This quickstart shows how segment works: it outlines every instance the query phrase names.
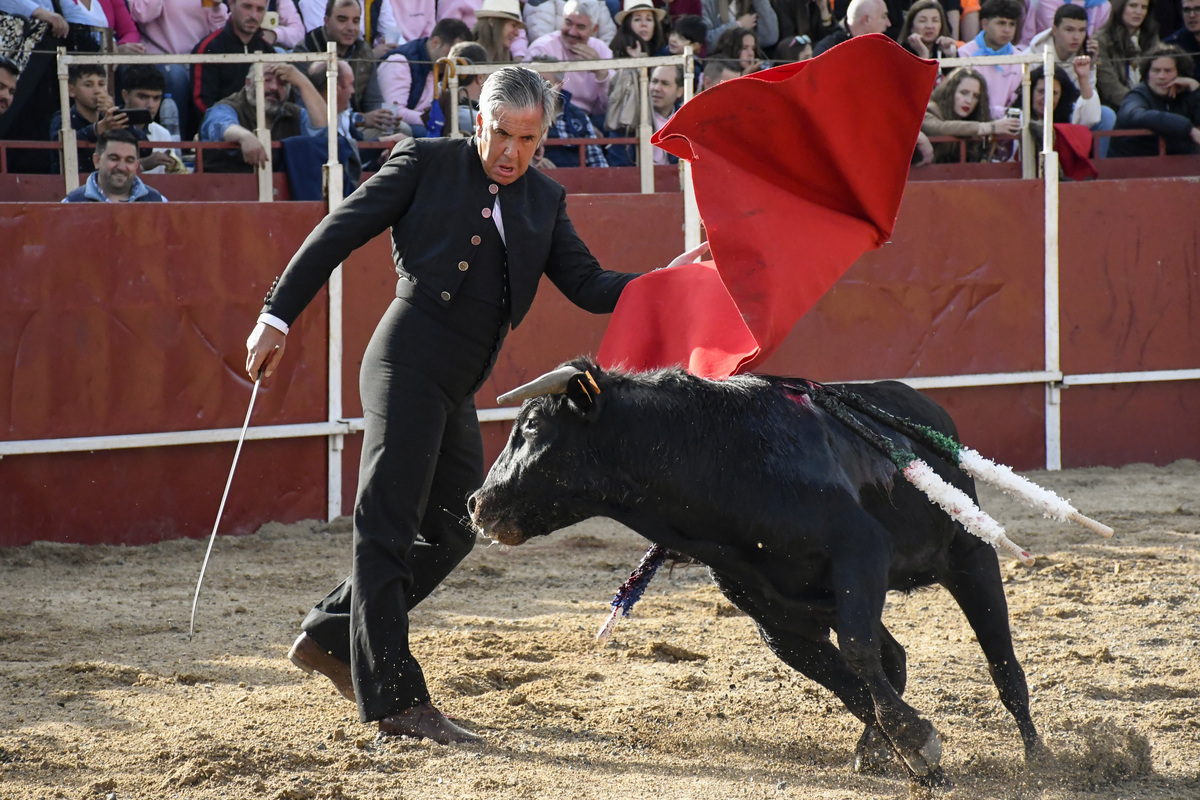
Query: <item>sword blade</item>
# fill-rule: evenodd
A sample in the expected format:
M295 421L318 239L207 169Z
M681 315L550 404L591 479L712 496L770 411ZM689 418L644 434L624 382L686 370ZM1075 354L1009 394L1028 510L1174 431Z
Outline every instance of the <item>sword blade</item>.
M192 637L199 595L206 569L213 547L218 528L229 492L249 423L262 377L260 369L260 375L255 381L247 412L237 444L234 457L221 500L196 587L191 612L191 619L189 627L189 641Z

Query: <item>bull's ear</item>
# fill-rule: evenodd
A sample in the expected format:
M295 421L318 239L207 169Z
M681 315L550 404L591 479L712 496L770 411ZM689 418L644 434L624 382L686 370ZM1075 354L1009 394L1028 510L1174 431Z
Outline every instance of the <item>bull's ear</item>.
M591 373L587 371L576 372L568 381L565 394L572 409L587 421L593 421L599 414L599 402L600 388Z

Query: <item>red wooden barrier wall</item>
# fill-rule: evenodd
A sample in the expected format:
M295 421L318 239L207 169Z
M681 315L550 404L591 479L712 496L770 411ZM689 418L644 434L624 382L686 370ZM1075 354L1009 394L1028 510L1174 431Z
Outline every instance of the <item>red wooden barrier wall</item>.
M251 388L243 372L244 342L266 288L322 213L318 204L173 203L157 207L0 204L0 439L14 440L240 426ZM892 243L864 257L800 324L764 370L825 380L1041 369L1042 351L1042 194L1036 181L914 183L909 186ZM1200 186L1194 179L1072 183L1062 187L1063 369L1069 373L1200 367L1200 229L1193 214ZM10 456L0 460L0 545L39 540L140 543L176 536L204 536L210 530L234 447L227 443L88 453ZM1063 449L1065 466L1200 457L1200 382L1069 388L1063 392ZM324 514L325 444L318 439L249 442L244 449L221 531L247 533L266 520L290 521ZM603 264L638 271L664 263L682 248L682 206L677 194L573 196L571 218ZM1037 467L1045 459L1041 385L932 391L954 416L965 439L982 451L1021 468ZM513 333L478 404L486 409L501 390L575 355L596 351L605 321L574 309L547 283L526 322ZM323 294L295 326L281 371L261 390L254 425L315 421L325 418L325 315ZM354 255L346 265L345 415L358 416L357 372L364 344L395 286L387 243L381 237ZM351 436L344 457L346 510L352 502L358 446ZM499 451L508 425L485 425L489 453ZM795 242L798 264L809 243Z

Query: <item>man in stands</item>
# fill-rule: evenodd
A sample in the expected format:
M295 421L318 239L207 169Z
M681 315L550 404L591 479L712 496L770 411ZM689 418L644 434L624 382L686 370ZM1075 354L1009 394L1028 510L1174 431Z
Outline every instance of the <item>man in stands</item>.
M138 176L140 166L137 140L129 130L115 129L102 132L99 137L96 150L92 156L95 169L84 185L69 193L62 202L66 203L87 202L165 202L165 198L159 193L144 184Z
M610 47L594 36L601 12L599 0L569 0L564 7L564 22L561 30L541 37L531 43L525 61L539 55L548 55L559 61L586 61L612 59ZM571 102L588 114L595 126L603 126L609 83L614 71L607 69L602 69L592 72L565 72L563 86L571 95Z
M853 37L873 33L882 33L889 28L890 20L885 0L852 0L847 9L845 20L836 26L832 32L813 46L813 55L817 56L836 45L848 40Z
M269 157L255 134L256 114L254 81L252 73L246 77L243 88L215 104L205 116L201 126L201 140L211 142L233 142L239 145L240 153L225 151L211 151L205 154L205 171L220 172L250 172L266 165ZM277 63L265 66L263 82L266 121L273 142L293 136L317 134L326 124L326 103L314 86L294 65ZM286 100L291 86L301 94L304 108Z
M1079 91L1081 102L1089 101L1096 93L1096 59L1099 48L1098 40L1088 37L1088 17L1084 7L1065 3L1056 10L1051 28L1034 36L1030 46L1030 52L1043 53L1047 48L1054 47L1056 65L1064 70ZM1101 105L1099 122L1089 128L1093 131L1111 131L1116 121L1116 110ZM1097 144L1097 157L1107 156L1109 137L1101 137ZM1087 67L1088 80L1084 81L1078 76L1083 68Z
M0 56L0 116L7 112L13 100L20 71L16 63L5 56Z
M267 0L229 0L229 17L224 27L201 40L191 51L198 54L274 53L274 48L264 40L260 26L267 9ZM202 116L220 100L239 91L249 75L251 67L250 63L230 63L226 64L195 64L193 68L193 80L192 103Z
M580 167L577 145L551 146L549 139L597 138L598 134L587 114L572 104L570 92L562 87L563 77L561 73L547 72L541 74L558 92L555 118L547 129L544 157L558 167ZM610 166L601 147L597 145L586 145L584 149L584 167L605 167ZM532 62L547 63L559 62L557 58L547 55L540 55L533 57Z
M1181 0L1181 14L1184 26L1165 39L1163 43L1178 46L1186 53L1193 57L1194 67L1193 77L1200 79L1200 0Z
M683 99L684 89L682 84L683 70L681 66L673 65L656 67L650 74L649 89L652 117L652 130L657 131L663 127L678 108ZM629 145L611 145L607 148L609 164L613 166L631 166L636 164L636 148ZM678 158L658 148L653 149L653 164L660 165L678 163ZM621 132L621 135L636 135L636 129ZM736 77L736 70L730 67Z
M140 141L178 141L179 137L155 121L163 100L166 83L163 73L150 64L127 66L121 77L123 108L127 110L144 110L149 112L152 121L144 125L129 125L128 130ZM167 172L185 172L178 150L158 148L141 158L141 173L146 174L159 174Z
M351 106L354 112L362 115L360 127L369 133L379 132L390 134L395 128L395 117L389 109L384 108L377 72L377 65L372 49L361 36L362 7L359 0L332 0L327 9L323 26L309 31L302 43L295 48L297 52L325 52L328 41L335 42L339 59L347 60L354 72L355 98Z
M432 105L434 93L432 64L447 56L451 48L460 41L472 41L472 33L465 23L457 19L447 18L438 21L430 35L404 44L387 54L385 61L378 66L379 80L384 101L399 107L399 117L413 136L426 136L426 130L422 118Z
M727 81L740 77L741 73L737 66L727 61L714 59L706 61L702 74L700 84L700 91L704 91Z
M981 31L974 39L960 47L958 53L960 57L1013 55L1019 52L1012 42L1017 32L1017 26L1024 12L1020 0L985 0L980 11ZM987 84L991 115L994 120L1004 116L1005 111L1014 101L1022 79L1022 69L1019 63L979 67Z

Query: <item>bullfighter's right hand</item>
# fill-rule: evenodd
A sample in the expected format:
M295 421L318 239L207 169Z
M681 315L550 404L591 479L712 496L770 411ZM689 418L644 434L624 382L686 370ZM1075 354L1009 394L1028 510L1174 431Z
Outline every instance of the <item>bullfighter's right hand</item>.
M262 322L258 322L246 342L247 352L246 369L251 378L257 380L261 369L263 378L271 376L282 358L286 342L286 335L279 330Z

